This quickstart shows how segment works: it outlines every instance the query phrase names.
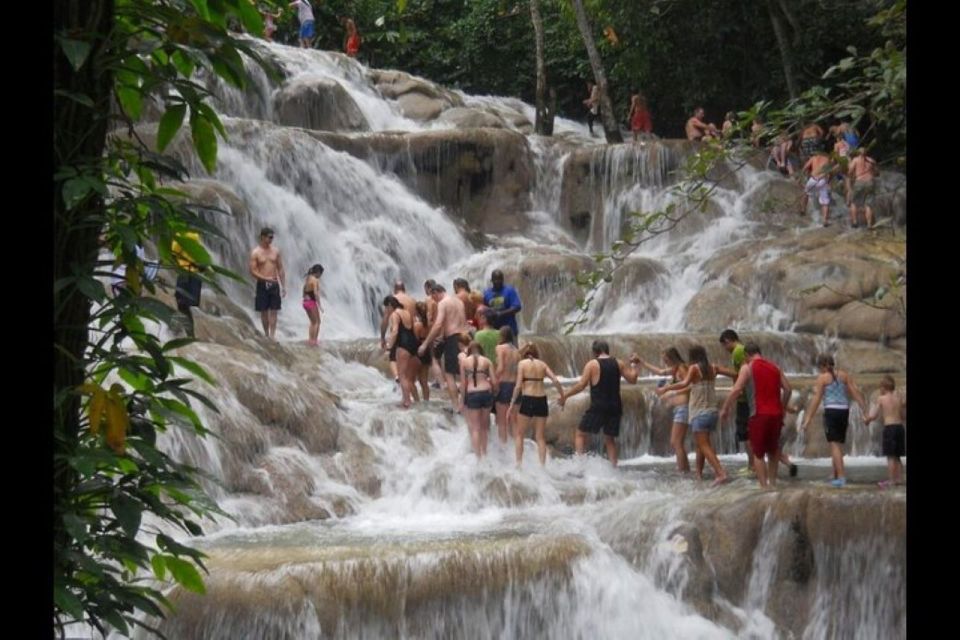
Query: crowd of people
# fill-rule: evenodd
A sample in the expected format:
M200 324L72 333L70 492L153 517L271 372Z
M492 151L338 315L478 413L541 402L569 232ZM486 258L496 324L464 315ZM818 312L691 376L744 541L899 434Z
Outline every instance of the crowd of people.
M310 0L293 0L287 7L297 9L298 31L298 40L301 48L312 48L314 39L316 35L316 23L312 5ZM356 57L360 50L362 40L354 20L347 16L340 16L339 21L344 30L343 50L349 57ZM260 11L264 25L264 38L271 42L277 30L276 20L281 18L283 9L273 12L261 6Z

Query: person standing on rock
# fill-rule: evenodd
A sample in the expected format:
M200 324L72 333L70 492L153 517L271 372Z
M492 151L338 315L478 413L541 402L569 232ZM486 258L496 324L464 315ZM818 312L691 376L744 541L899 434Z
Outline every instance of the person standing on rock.
M171 245L171 251L178 264L185 271L177 276L175 298L177 308L186 318L185 331L190 338L194 337L194 324L191 307L199 305L202 287L202 281L198 275L199 266L191 260L189 256L183 249L179 241L175 238ZM187 231L177 237L188 242L199 243L200 239L197 232Z
M521 359L517 366L517 379L508 409L508 419L513 412L519 397L519 414L516 418L516 428L514 433L516 461L517 467L521 467L523 454L523 441L528 427L532 423L538 450L538 456L541 466L545 465L546 455L545 425L548 414L548 407L544 383L544 378L550 378L558 390L560 406L562 410L565 396L559 380L547 364L539 359L539 351L537 345L529 342L521 351Z
M594 83L587 81L588 98L582 102L587 108L587 116L588 128L591 136L594 136L593 127L593 122L600 119L600 101L601 97L600 93L599 86Z
M498 329L504 326L510 326L513 336L515 345L519 335L516 316L522 309L520 298L515 288L504 284L504 276L502 270L498 269L492 272L491 277L492 286L484 291L483 298L484 304L492 310L494 314L491 321L493 328Z
M652 132L652 120L646 104L646 100L642 93L638 92L631 97L631 103L628 118L629 120L634 142L638 141L641 135L649 136Z
M689 390L673 391L663 397L672 408L671 445L675 452L678 470L682 473L686 473L690 471L688 456L684 443L689 423L689 413L688 408ZM662 357L665 368L656 367L646 362L635 353L631 358L631 362L639 365L658 375L671 375L670 385L686 377L688 367L676 347L670 347L663 352Z
M853 159L848 166L849 178L853 180L850 208L851 225L856 229L859 225L859 214L862 208L865 216L864 223L868 228L873 226L874 220L872 206L875 190L875 183L874 178L877 174L877 165L874 159L866 155L866 150L862 146L853 152Z
M454 295L463 303L467 320L471 327L475 327L475 322L476 306L473 302L470 295L471 293L469 284L467 280L462 278L456 278L453 282Z
M433 325L430 329L424 342L418 349L418 355L423 355L432 343L433 339L439 335L443 335L443 344L444 376L448 393L452 405L456 410L459 406L456 378L460 372L460 368L458 360L459 350L459 334L469 332L469 326L466 321L464 306L458 297L447 295L444 286L435 283L432 289L432 296L437 305L437 315Z
M882 440L882 454L887 457L888 465L888 480L879 482L878 487L883 488L902 484L903 465L900 458L905 455L905 433L906 403L895 390L895 382L891 376L885 374L880 383L881 392L875 407L865 418L865 424L868 425L882 414L884 426Z
M710 440L710 434L715 430L718 423L718 416L715 383L717 372L716 367L709 363L705 348L699 344L689 348L688 357L689 366L685 380L659 388L655 391L659 396L672 391L689 390L689 403L690 425L697 449L696 464L696 474L698 479L702 480L704 461L709 462L715 471L716 477L713 483L714 487L727 481L728 475L719 460Z
M358 30L353 19L348 17L343 17L342 21L345 31L344 51L349 57L356 58L360 48L361 40Z
M590 406L584 414L575 435L575 451L579 455L584 453L588 436L603 432L608 459L615 468L618 464L618 449L617 442L623 410L620 392L620 378L622 377L630 383L636 383L638 373L635 367L610 356L608 342L599 338L592 343L593 358L584 367L580 380L572 387L561 395L561 407L571 397L590 387Z
M846 483L843 456L843 450L849 423L850 396L854 398L860 407L862 413L866 415L866 404L863 396L848 372L835 368L834 358L828 354L819 354L816 363L820 372L815 382L813 396L807 409L800 431L805 431L811 422L822 400L824 405L824 415L823 419L827 442L830 443L833 472L832 486L843 487Z
M261 312L261 320L265 335L271 340L275 340L278 311L281 307L281 298L286 295L285 272L279 250L273 245L274 231L268 227L263 227L260 232L259 244L251 251L249 269L256 281L255 310Z
M748 427L750 444L753 454L754 469L761 487L775 486L780 455L780 436L783 424L783 418L791 393L791 386L782 371L773 363L763 358L759 346L754 343L749 343L744 346L745 363L740 367L736 382L721 408L720 419L725 420L730 414L731 405L746 391L750 409Z
M321 314L323 310L320 297L320 278L324 270L323 266L317 263L308 270L303 288L303 299L302 304L310 323L308 334L308 345L313 346L318 346L318 337L321 321Z
M832 171L832 165L829 157L824 151L818 151L804 163L802 171L810 175L805 185L802 201L801 215L806 215L810 196L817 195L822 214L822 225L825 227L829 226L829 210L831 199L829 182Z
M298 10L298 18L300 25L299 39L302 48L311 48L313 39L315 34L314 27L314 16L311 4L308 0L295 0L289 3L288 7L296 7Z

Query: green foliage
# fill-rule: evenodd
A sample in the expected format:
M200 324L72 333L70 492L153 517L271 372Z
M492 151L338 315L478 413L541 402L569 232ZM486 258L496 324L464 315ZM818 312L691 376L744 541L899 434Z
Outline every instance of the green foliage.
M229 24L258 35L263 23L251 0L118 0L89 7L109 28L97 28L60 5L61 29L56 35L58 60L54 90L57 122L76 125L59 131L55 143L55 246L61 248L55 268L54 503L54 623L61 632L68 622L87 622L105 634L109 626L127 635L134 625L145 626L143 614L159 618L170 605L161 591L165 580L202 594L203 554L164 534L174 527L190 535L202 535L201 520L223 512L202 492L202 471L176 461L157 448L158 433L183 428L200 437L208 433L192 404L198 402L215 412L214 404L190 385L194 376L212 384L213 378L197 364L172 353L192 340L182 338L162 343L149 327L160 322L173 325L176 312L156 297L158 283L145 279L145 265L137 253L138 246L155 243L162 271L175 277L181 268L169 249L175 238L209 286L217 287L216 276L237 277L212 263L209 252L183 234L193 230L208 238L219 234L209 218L217 212L191 204L184 194L164 184L187 179L185 168L170 157L151 151L134 136L105 135L109 121L118 118L131 129L149 103L164 108L156 143L161 152L172 142L189 114L191 141L207 172L215 169L218 136L225 137L223 126L207 102L209 92L192 77L196 69L207 69L234 86L243 87L247 80L240 52L261 63L256 53L226 30ZM110 298L99 280L123 263L127 285ZM102 108L112 97L120 109L119 115ZM97 260L98 244L112 256Z

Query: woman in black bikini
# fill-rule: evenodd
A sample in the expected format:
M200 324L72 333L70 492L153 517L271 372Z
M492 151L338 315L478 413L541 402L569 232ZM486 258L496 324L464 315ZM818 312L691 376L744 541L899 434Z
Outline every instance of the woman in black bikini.
M557 388L561 404L566 397L558 379L548 365L539 359L539 352L536 344L528 343L521 351L521 360L517 366L517 381L508 411L508 417L513 410L520 396L519 415L516 419L515 440L515 447L517 466L521 467L523 451L523 440L528 426L532 422L537 445L540 464L544 466L546 459L546 445L544 432L548 411L546 395L543 382L545 378L550 378Z
M466 419L470 434L472 448L478 459L486 455L489 427L490 411L496 389L496 380L491 361L483 355L483 348L477 341L470 341L466 354L460 361L461 397L460 408Z
M417 357L417 351L420 344L413 331L413 319L393 295L386 297L383 301L384 308L389 314L389 337L387 341L387 347L391 350L396 343L396 360L398 375L402 392L402 408L409 408L411 400L417 369L421 363Z

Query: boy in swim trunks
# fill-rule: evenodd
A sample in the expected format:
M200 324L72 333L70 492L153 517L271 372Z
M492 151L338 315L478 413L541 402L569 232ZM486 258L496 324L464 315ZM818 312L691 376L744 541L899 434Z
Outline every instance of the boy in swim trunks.
M865 423L869 424L882 414L884 425L882 445L882 454L887 457L888 467L888 480L877 484L882 488L902 484L903 465L900 458L905 454L905 427L906 403L899 394L895 393L895 382L891 376L885 375L880 383L881 391L875 407L865 418Z

